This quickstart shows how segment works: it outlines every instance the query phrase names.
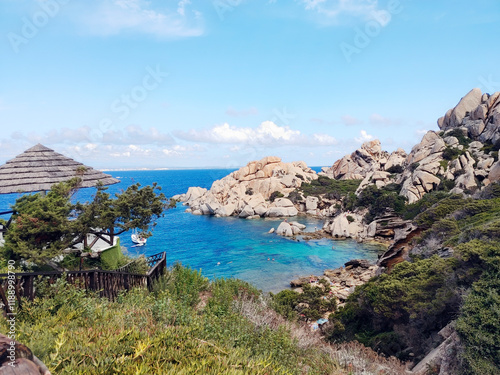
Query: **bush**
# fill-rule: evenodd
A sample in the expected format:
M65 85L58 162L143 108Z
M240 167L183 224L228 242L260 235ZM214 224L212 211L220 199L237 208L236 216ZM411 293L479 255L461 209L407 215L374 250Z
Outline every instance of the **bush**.
M404 169L402 165L394 165L387 169L386 171L392 174L399 174L403 172L404 170Z
M446 137L453 136L451 137L456 137L458 140L460 145L464 146L464 148L467 148L472 141L472 140L463 133L462 130L458 129L452 129L454 130L448 132L446 135Z
M350 216L352 215L347 215L346 218L349 223L351 223L355 221L354 217Z
M304 195L306 197L310 195L319 197L321 195L325 194L329 195L330 199L335 199L339 200L347 195L356 191L360 184L362 180L337 180L329 178L325 176L319 176L318 180L314 180L309 183L303 183L300 188L300 190Z
M331 332L330 341L356 339L374 348L384 350L384 354L404 356L404 352L407 347L413 347L414 353L419 357L427 351L426 340L430 334L439 330L455 317L458 310L458 301L454 283L451 276L459 263L454 259L443 259L435 257L413 263L405 262L396 265L389 274L384 274L371 280L366 284L357 288L347 301L345 307L334 314L335 325L344 328L343 332L338 330ZM390 345L390 341L401 344L395 346ZM406 327L401 330L397 327Z
M272 193L271 194L269 200L272 202L276 201L275 200L275 199L284 197L284 196L281 192L277 191L276 191Z
M462 155L463 151L462 151L457 148L453 148L448 146L449 147L446 147L442 154L443 159L450 161L455 159Z

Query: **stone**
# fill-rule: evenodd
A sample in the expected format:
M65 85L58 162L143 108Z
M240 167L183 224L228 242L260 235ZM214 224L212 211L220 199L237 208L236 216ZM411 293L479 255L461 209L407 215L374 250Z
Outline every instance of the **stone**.
M459 143L458 139L457 138L453 136L449 136L449 137L444 138L444 143L445 141L446 145L451 146L458 145Z
M239 217L241 218L245 218L253 216L255 213L251 206L250 205L246 205L242 211L240 212Z
M486 169L490 168L493 164L494 163L494 159L492 158L486 158L488 159L484 159L478 162L477 168L480 169Z
M500 161L497 161L491 168L488 177L489 182L495 182L500 180Z
M274 207L293 207L293 204L289 199L285 198L277 198L279 199L275 199L274 204L273 202Z
M280 235L287 237L291 237L294 235L293 230L289 223L286 222L282 222L278 227L276 230L276 232L279 236Z
M265 215L272 218L275 217L282 217L289 216L287 208L279 207L271 207L266 213Z
M289 223L291 224L290 225L294 226L300 229L301 230L302 230L306 229L306 225L296 222L298 221L293 221Z
M317 197L309 196L306 199L306 210L308 211L312 210L316 210L318 206L318 202L319 200Z
M274 227L272 228L267 232L270 234L274 233L275 232L275 228Z
M482 93L480 89L476 88L469 92L466 96L464 96L450 114L446 116L439 129L445 130L449 128L453 128L459 126L466 115L469 111L469 113L476 109L481 103L482 99Z
M376 232L377 228L377 223L374 221L370 223L367 228L367 236L372 238L375 237Z

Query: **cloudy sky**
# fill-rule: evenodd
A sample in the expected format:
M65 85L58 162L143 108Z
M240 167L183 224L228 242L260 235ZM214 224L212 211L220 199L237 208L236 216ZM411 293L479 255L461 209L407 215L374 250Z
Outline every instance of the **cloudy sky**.
M0 0L0 163L4 162L39 142L69 156L98 168L236 167L267 155L278 155L286 161L303 160L313 166L329 165L367 140L378 138L388 152L400 147L409 151L427 130L437 130L436 120L473 88L478 86L485 92L500 91L500 52L497 39L500 22L500 2L496 0L445 0L435 1L413 0L19 0Z

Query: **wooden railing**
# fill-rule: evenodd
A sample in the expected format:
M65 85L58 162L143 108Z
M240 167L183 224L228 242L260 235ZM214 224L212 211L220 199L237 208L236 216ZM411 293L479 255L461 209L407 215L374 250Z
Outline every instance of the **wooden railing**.
M148 265L150 265L149 271L145 274L137 274L119 270L112 271L92 270L84 271L50 272L17 273L10 276L11 280L8 280L9 274L0 274L0 301L4 310L8 313L11 313L7 298L9 287L9 283L14 286L15 297L19 306L22 305L23 298L30 300L34 300L36 293L36 284L44 279L53 284L58 279L65 275L68 283L78 286L90 291L97 291L101 297L106 297L114 301L121 291L128 290L135 287L146 287L151 291L155 281L166 272L166 253L163 252L147 258Z

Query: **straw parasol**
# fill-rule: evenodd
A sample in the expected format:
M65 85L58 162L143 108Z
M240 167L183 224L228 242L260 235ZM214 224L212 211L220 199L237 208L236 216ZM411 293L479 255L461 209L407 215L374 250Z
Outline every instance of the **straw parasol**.
M50 190L54 184L76 177L81 177L81 187L95 187L99 181L105 185L110 185L120 182L120 181L108 175L78 162L38 143L37 145L25 151L21 154L10 160L0 167L0 194L33 192Z

